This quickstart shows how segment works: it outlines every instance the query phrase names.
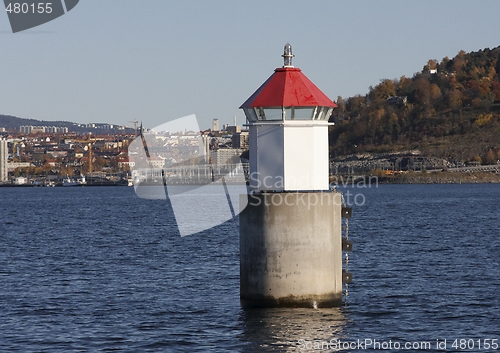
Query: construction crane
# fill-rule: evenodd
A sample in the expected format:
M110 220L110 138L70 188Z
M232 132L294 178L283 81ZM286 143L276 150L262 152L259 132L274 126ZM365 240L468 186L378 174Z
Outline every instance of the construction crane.
M90 175L93 171L93 158L92 151L93 143L97 142L95 138L92 138L92 133L89 133L88 137L88 141L87 145L88 149L88 153L89 165L88 172Z
M127 121L134 124L135 136L136 138L137 136L137 125L139 121L138 121L134 119L133 121Z

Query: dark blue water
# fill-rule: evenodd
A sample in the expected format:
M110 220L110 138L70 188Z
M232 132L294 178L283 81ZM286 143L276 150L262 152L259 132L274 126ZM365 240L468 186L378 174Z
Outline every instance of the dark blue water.
M340 308L315 310L309 309L242 310L239 303L239 266L238 223L234 220L202 233L182 238L178 234L173 216L163 201L139 199L132 188L0 188L0 352L304 352L335 351L337 339L346 344L377 342L381 345L377 351L394 351L387 344L431 344L429 351L445 351L436 349L436 340L442 343L446 338L446 351L495 352L491 344L500 338L500 185L385 185L368 189L348 188L352 194L359 194L349 226L349 234L354 243L354 251L350 256L350 270L354 275L354 283L349 286L348 306ZM342 351L373 350L373 346L360 345ZM424 351L416 348L404 350L398 351ZM456 339L458 348L451 347Z

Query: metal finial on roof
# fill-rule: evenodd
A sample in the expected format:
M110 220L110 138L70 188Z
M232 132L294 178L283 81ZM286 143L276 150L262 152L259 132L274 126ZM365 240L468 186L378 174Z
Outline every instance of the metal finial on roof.
M284 68L289 67L293 67L292 63L292 59L294 56L292 53L292 47L288 42L284 47L284 53L282 56L284 59Z

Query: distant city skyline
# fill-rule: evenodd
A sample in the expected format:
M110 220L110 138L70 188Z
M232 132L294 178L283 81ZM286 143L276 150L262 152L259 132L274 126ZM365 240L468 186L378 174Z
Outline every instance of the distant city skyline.
M180 2L176 1L85 0L63 17L30 30L12 34L6 13L0 17L0 41L3 51L0 72L0 113L28 119L82 123L103 123L132 126L129 122L137 119L149 128L195 113L202 130L211 128L213 119L218 119L220 126L233 124L234 115L239 126L245 122L244 115L238 108L283 62L281 55L287 41L292 45L295 56L293 64L298 67L333 100L366 93L382 79L396 79L404 75L408 77L421 70L428 60L454 56L461 50L472 51L499 46L500 24L497 19L500 3L492 0L478 2L445 0L440 2L358 1L345 2L333 1L292 2L288 1L257 1L246 3L225 0Z

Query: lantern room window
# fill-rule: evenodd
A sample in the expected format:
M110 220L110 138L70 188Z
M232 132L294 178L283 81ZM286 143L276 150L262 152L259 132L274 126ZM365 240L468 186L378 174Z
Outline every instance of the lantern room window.
M255 109L256 108L245 108L244 111L246 117L249 122L254 122L258 120L257 115Z
M332 113L333 109L334 108L326 107L318 107L317 113L315 117L315 120L321 120L328 121Z
M312 120L312 116L315 110L315 107L307 107L301 108L295 107L294 106L293 113L291 120Z
M330 118L333 108L329 107L280 107L264 108L260 107L258 108L244 108L244 112L249 122L264 121L303 120L319 120L326 121Z
M272 120L276 121L283 120L283 113L281 108L260 108L264 113L263 118L260 120Z

